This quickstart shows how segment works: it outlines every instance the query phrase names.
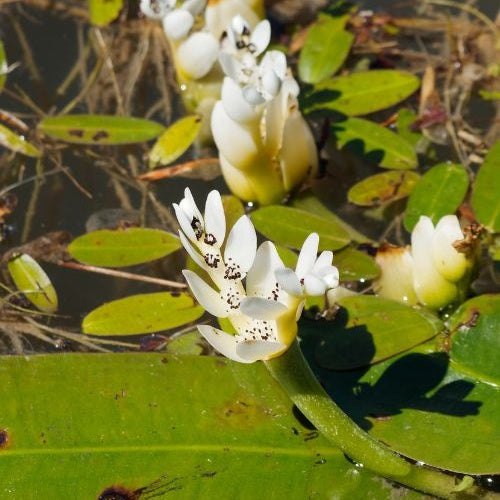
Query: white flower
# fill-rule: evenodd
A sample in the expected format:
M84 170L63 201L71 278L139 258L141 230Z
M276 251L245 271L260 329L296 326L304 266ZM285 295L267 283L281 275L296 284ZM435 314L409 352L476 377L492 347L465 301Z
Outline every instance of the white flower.
M376 260L381 269L381 275L374 283L377 293L385 297L401 301L412 305L418 302L432 309L438 310L455 301L472 265L472 258L456 250L454 244L463 241L464 237L456 215L447 215L440 219L435 227L429 217L422 215L414 228L411 237L411 249L395 247L383 247L377 252Z
M154 19L161 20L170 12L174 9L176 4L176 0L141 0L140 5L140 9L143 14L149 18Z
M195 204L190 191L186 188L184 200L174 207L181 228L180 237L185 248L194 261L208 272L216 288L208 284L195 273L188 270L182 271L197 301L210 313L220 318L228 318L236 332L235 336L208 325L199 325L199 331L214 348L230 359L246 363L272 358L284 352L291 344L297 333L297 319L301 312L306 288L297 295L288 293L278 282L277 277L285 268L273 244L267 240L256 249L256 235L254 227L247 216L242 216L229 232L223 254L221 250L224 238L226 224L220 194L214 190L208 195L203 216ZM324 253L309 266L317 236L307 240L302 251L297 268L307 276L313 275L332 285L335 279L330 268L326 270L329 255Z
M209 2L205 11L205 26L216 38L220 39L227 30L230 25L233 18L238 15L245 19L249 26L256 26L259 21L259 17L263 14L263 2L258 0L219 0Z
M179 40L185 38L189 33L194 24L195 17L203 12L206 4L206 0L187 0L178 8L167 13L163 18L163 27L167 36L173 40Z

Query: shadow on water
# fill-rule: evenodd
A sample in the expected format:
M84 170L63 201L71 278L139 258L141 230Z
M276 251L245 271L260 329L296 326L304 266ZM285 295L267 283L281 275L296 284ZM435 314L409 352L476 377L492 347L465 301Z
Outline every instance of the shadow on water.
M373 425L369 418L383 418L401 414L403 410L410 409L459 417L478 415L482 403L478 401L464 401L476 385L468 380L459 379L442 384L449 369L449 356L445 353L434 353L408 352L392 360L369 366L375 352L375 346L372 335L364 326L346 327L345 319L342 315L327 328L308 328L307 321L302 322L300 331L302 349L311 366L326 390L345 412L364 429L369 430ZM345 369L353 366L360 367L353 369Z

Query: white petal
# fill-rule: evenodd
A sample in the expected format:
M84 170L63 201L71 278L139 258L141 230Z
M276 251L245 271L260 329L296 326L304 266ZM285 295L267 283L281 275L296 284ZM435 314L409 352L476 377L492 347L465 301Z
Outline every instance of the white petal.
M194 17L189 11L181 9L177 9L163 17L163 29L168 37L174 40L179 40L187 36L193 25L194 21Z
M256 256L257 239L255 229L248 216L243 215L237 221L229 233L224 254L224 260L227 264L230 259L239 266L241 270L246 273L251 267Z
M302 296L302 287L298 278L295 272L288 268L276 269L275 274L276 279L281 287L288 293L293 296L298 297Z
M184 210L178 205L174 203L173 206L178 222L184 234L192 241L196 243L197 241L194 231L191 225L191 220L193 220L188 218Z
M329 265L321 268L317 270L314 274L323 280L327 287L328 288L333 288L338 286L339 282L339 274L338 269L334 266Z
M313 272L317 273L319 269L321 269L332 265L333 255L334 254L330 251L323 251L317 259L313 267Z
M218 57L219 47L219 42L212 34L204 32L195 32L184 41L182 42L177 51L177 60L180 68L185 75L193 79L199 79L206 75L211 69Z
M185 188L184 197L179 204L180 206L185 212L189 219L196 217L203 225L203 216L198 208L196 203L189 188Z
M286 345L281 343L275 342L256 340L247 340L249 341L238 342L236 346L236 353L240 358L246 360L242 362L250 363L257 361L270 359L286 349Z
M287 312L287 307L283 304L279 302L260 297L246 297L241 301L240 308L241 312L254 319L263 320L274 320L286 312Z
M231 22L231 27L234 32L239 35L242 35L245 30L250 31L250 29L244 18L240 15L239 14L235 16L234 16Z
M219 57L219 61L223 71L228 77L236 82L239 82L242 72L243 66L239 60L232 54L227 52L221 51Z
M258 55L264 52L270 42L271 36L271 27L269 22L267 19L262 21L256 26L251 35L250 39L250 43L255 47L256 51L253 55Z
M253 362L243 358L237 353L236 350L238 344L235 336L215 328L208 325L199 325L198 329L200 333L214 349L223 355L232 360L244 363L248 363Z
M251 201L256 199L257 195L253 187L246 176L243 171L234 167L220 152L219 154L219 158L222 174L227 185L232 193L244 201Z
M244 87L242 91L244 99L250 104L254 106L257 106L264 103L265 102L265 98L258 91L254 86L248 86Z
M265 71L262 77L262 86L265 91L273 97L277 96L280 90L281 86L281 80L273 69Z
M207 1L208 0L185 0L183 4L179 7L188 11L194 16L196 16L202 13L206 5Z
M273 290L276 290L276 284L277 280L274 272L279 269L284 269L284 265L273 243L268 240L259 246L252 266L247 275L246 282L246 289L249 296L255 295L264 296L270 296Z
M317 233L311 233L306 239L303 244L299 255L296 267L296 274L300 280L301 279L312 270L314 265L316 261L318 248L319 244L319 237Z
M244 170L251 167L258 157L260 152L260 147L258 131L248 127L233 120L228 116L223 107L222 102L218 101L215 105L212 113L211 122L211 128L214 140L219 150L232 166L238 169Z
M193 294L202 307L211 314L217 317L227 317L229 314L225 303L218 292L217 292L195 273L189 270L183 270L183 274Z
M259 21L257 14L252 9L249 2L220 0L221 1L216 1L210 2L205 11L205 24L207 29L218 39L219 39L224 31L227 31L227 27L231 25L232 19L238 14L242 16L251 27L256 25Z
M195 250L186 237L182 231L179 231L179 235L182 245L189 255L198 266L205 270L209 269L205 262L199 253Z
M227 76L223 82L221 94L221 100L225 111L230 118L239 123L245 124L249 123L256 122L260 119L261 113L257 112L254 107L251 106L243 96L242 90L237 83ZM221 62L222 60L222 53L221 55Z
M266 52L259 66L263 72L264 72L270 69L274 70L274 71L281 81L285 78L287 70L287 63L285 54L283 52L275 50L270 51Z
M309 274L304 277L304 289L307 296L318 296L323 295L326 291L327 287L325 282L320 278L312 274Z
M464 238L458 219L455 215L449 215L440 219L436 226L432 250L433 254L434 263L439 272L448 280L455 282L461 280L467 269L467 261L466 257L463 253L459 253L453 246L453 242L465 239Z
M160 20L174 8L177 0L141 0L140 4L140 8L141 12L149 18L154 19Z
M226 228L226 224L225 215L220 194L217 190L212 190L208 195L206 200L204 220L205 222L205 232L214 236L216 241L215 246L220 248L224 240Z

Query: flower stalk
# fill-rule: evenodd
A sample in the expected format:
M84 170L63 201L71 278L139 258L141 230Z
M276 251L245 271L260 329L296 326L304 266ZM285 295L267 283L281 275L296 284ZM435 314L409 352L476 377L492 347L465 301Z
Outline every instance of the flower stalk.
M455 477L435 469L411 463L372 437L355 424L335 403L322 387L310 368L301 351L296 340L281 356L264 361L269 372L299 409L324 437L343 451L350 459L375 473L408 487L446 499L473 498L491 498L493 495L474 484L459 492L457 486Z

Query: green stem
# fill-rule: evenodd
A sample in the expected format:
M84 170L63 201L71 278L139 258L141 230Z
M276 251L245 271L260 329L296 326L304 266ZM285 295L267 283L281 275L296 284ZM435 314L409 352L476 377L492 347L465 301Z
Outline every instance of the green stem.
M475 498L491 496L474 485L459 494L456 490L455 477L444 473L438 470L412 464L362 430L338 407L320 385L303 356L297 341L295 341L290 348L282 355L265 362L266 367L299 409L324 436L343 451L349 458L376 473L406 486L443 498L469 498L472 494Z

